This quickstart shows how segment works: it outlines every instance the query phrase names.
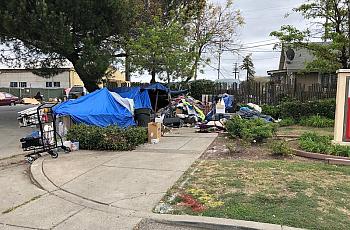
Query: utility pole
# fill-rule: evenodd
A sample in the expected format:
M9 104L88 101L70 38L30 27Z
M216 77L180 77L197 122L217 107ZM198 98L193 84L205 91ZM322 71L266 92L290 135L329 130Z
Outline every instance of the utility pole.
M325 31L324 42L326 42L328 38L329 33L328 28L329 30L328 26L329 18L329 0L326 0L325 6L326 8L326 16L325 27Z
M222 44L220 40L219 43L219 54L218 63L217 76L219 80L220 78L221 66L221 62L222 48Z
M237 81L237 74L239 74L238 65L237 61L235 64L235 65L233 73L234 73L234 77Z

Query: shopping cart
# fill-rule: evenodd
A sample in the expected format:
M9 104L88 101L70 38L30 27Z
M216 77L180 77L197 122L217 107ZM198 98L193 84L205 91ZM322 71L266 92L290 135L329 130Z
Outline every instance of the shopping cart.
M56 117L52 110L52 108L57 104L53 103L46 103L34 108L29 109L19 112L20 116L18 118L19 123L20 127L27 127L29 126L38 129L25 137L20 139L22 146L23 151L28 152L25 156L28 162L32 162L39 157L41 157L41 153L46 152L52 156L52 158L57 158L59 149L61 149L65 152L70 152L70 148L63 145L63 141L62 136L57 131L57 122Z

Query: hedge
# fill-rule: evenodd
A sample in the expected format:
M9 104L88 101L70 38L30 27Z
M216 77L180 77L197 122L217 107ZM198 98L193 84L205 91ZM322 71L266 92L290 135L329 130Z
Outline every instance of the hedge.
M84 125L83 123L78 125L73 125L69 130L67 134L67 140L78 141L81 149L92 150L105 150L122 151L126 151L135 149L139 145L144 144L147 140L147 129L140 127L132 127L125 129L118 128L117 126L109 126L104 128L100 127Z
M263 105L262 108L263 113L271 116L275 118L292 118L298 121L303 117L307 117L317 115L331 119L335 119L335 115L336 99L324 99L326 100L312 101L306 102L294 101L284 102L277 106Z

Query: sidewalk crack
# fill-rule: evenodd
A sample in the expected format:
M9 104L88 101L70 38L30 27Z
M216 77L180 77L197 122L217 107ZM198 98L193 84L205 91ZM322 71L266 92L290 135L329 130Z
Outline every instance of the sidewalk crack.
M55 228L61 224L65 222L72 217L79 213L85 209L87 208L85 207L84 207L80 209L69 216L60 222L52 226L50 229L54 229Z

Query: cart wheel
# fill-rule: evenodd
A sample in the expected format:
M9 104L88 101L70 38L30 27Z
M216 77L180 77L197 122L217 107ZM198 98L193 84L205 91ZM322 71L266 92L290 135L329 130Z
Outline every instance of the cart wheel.
M65 147L64 150L65 153L70 153L71 151L72 150L68 147Z
M33 163L35 159L32 157L27 157L26 160L29 164L32 164Z
M55 152L51 150L47 152L51 155L52 158L57 158L58 156L58 152Z

